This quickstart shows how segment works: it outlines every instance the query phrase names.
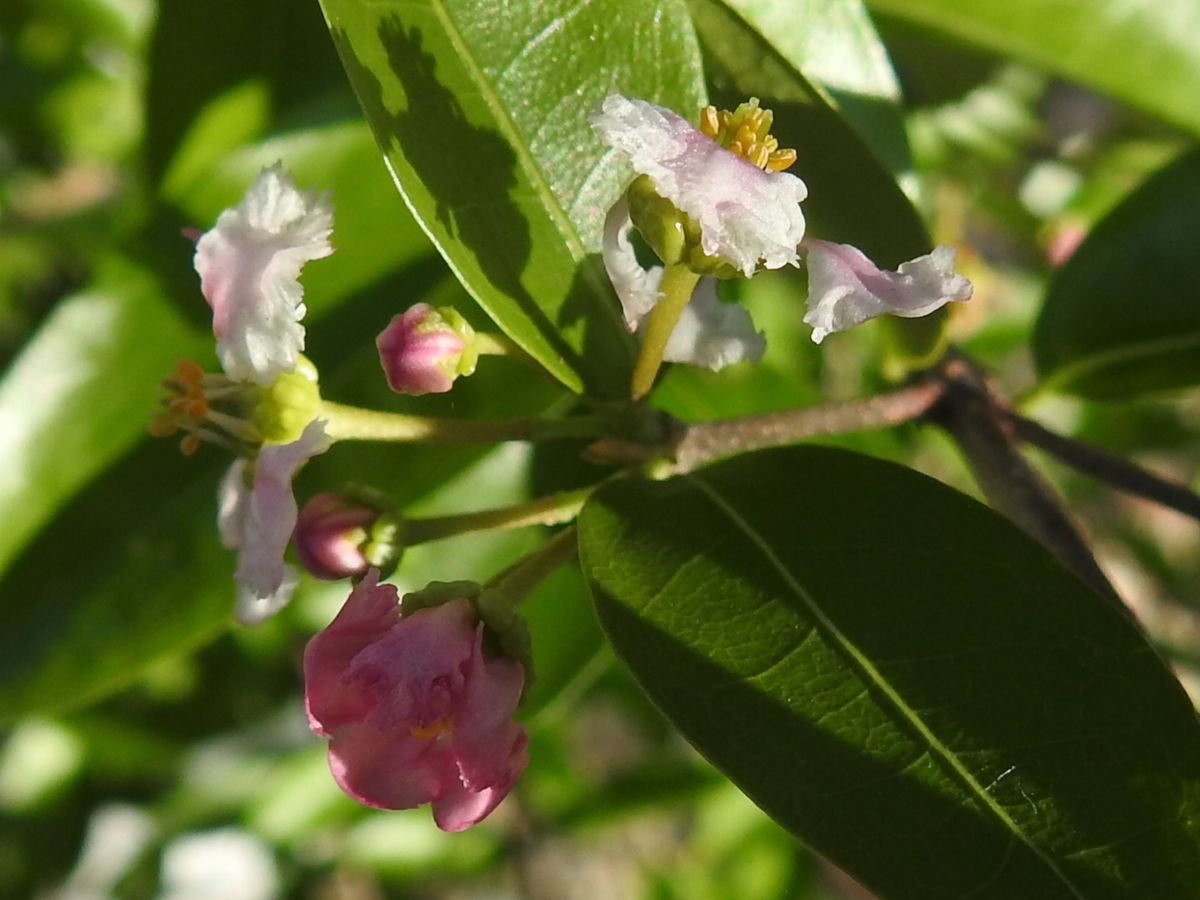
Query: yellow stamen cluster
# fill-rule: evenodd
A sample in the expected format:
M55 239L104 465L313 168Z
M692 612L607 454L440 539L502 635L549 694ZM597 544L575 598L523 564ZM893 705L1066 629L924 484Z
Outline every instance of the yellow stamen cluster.
M773 114L770 110L759 107L757 98L753 98L742 104L734 111L720 110L710 105L700 111L700 131L720 145L736 155L747 160L760 169L771 172L784 171L796 161L798 155L793 148L779 149L778 140L769 133L773 120Z
M454 723L452 717L443 717L427 724L410 726L409 730L412 737L416 739L425 741L432 740L453 729Z
M161 400L162 410L151 419L148 431L154 437L169 437L181 431L186 432L180 443L181 453L189 456L197 452L202 441L206 440L235 449L239 442L253 442L258 439L251 424L238 417L214 408L213 402L236 398L238 387L224 376L206 373L199 364L189 359L179 360L174 372L161 383L167 395Z

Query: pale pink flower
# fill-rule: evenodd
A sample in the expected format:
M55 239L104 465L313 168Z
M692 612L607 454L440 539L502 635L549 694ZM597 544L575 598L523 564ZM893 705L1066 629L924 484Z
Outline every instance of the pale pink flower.
M599 137L631 163L635 172L650 177L657 193L692 218L699 227L701 248L706 255L721 259L749 277L760 267L772 269L797 262L797 248L804 235L805 221L799 205L808 194L803 181L788 173L766 171L719 145L674 112L649 102L614 94L607 97L590 121Z
M304 655L307 712L312 730L329 738L329 763L336 782L352 798L371 807L402 810L430 802L436 824L445 831L459 831L478 823L500 803L527 764L527 732L511 718L521 696L526 674L521 664L508 658L487 659L482 653L483 626L469 600L460 598L401 616L395 586L378 584L378 570L370 569L331 624L309 642Z
M415 395L448 392L459 375L467 375L474 371L476 355L467 340L474 332L461 316L452 310L436 310L427 304L417 303L402 314L395 316L375 340L382 366L389 385L397 393Z
M222 211L215 226L198 239L193 263L201 279L201 289L213 312L213 328L217 341L217 352L226 375L235 380L267 385L279 374L293 370L299 353L304 347L304 330L300 322L304 315L303 290L297 278L305 262L331 255L332 210L326 197L298 190L289 174L279 164L263 170L247 190L239 205Z
M235 617L245 624L257 624L275 613L289 601L297 579L295 570L284 563L284 554L297 520L297 505L290 483L299 467L310 458L323 452L331 445L321 420L315 420L307 426L299 439L291 443L264 446L254 461L239 459L232 464L219 489L218 529L223 543L228 549L239 551L239 559L234 578L237 586Z
M681 314L664 351L665 361L686 363L716 370L739 361L757 362L765 348L765 339L754 327L748 312L738 304L721 302L716 293L716 278L705 277L700 279L691 299ZM631 331L638 331L660 297L658 289L663 273L661 265L642 269L628 235L633 227L626 202L623 198L610 210L605 223L603 261L622 306L625 322Z
M968 300L972 294L971 282L953 271L955 253L952 248L940 246L930 253L901 264L895 272L880 269L858 249L850 245L811 239L805 241L809 279L809 292L805 322L813 326L812 339L819 344L829 333L845 330L877 316L887 314L905 317L919 317L929 314L949 302Z

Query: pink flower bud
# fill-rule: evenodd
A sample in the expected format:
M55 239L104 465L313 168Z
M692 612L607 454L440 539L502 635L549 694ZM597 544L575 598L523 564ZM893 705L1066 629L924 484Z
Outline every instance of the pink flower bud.
M395 317L375 341L389 386L398 393L414 395L448 392L459 375L468 375L474 372L477 356L474 346L474 331L460 314L448 307L435 310L427 304L420 303L413 306L404 313Z
M329 761L334 779L348 795L367 806L401 810L430 802L436 824L445 831L459 831L478 823L500 803L528 762L526 730L511 720L526 681L524 667L513 659L483 656L484 625L466 596L400 615L395 586L378 584L378 571L371 569L330 625L309 642L304 657L307 710L311 729L330 738Z
M327 580L336 580L365 574L370 565L363 550L370 538L369 530L380 514L379 510L355 503L335 493L322 493L310 499L299 513L293 537L293 544L304 569L316 577Z

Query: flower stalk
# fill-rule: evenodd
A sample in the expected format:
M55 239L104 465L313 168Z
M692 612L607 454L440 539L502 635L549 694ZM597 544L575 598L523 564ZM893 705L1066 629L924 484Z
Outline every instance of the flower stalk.
M544 579L567 562L577 553L577 527L573 525L558 532L539 548L500 573L488 582L486 586L515 607L525 600Z
M590 487L556 493L526 503L470 513L406 520L406 544L410 546L472 532L487 530L506 530L536 525L555 525L570 522L576 517L595 487Z
M517 440L534 441L571 437L593 437L602 434L602 423L598 417L584 416L562 419L535 418L491 421L479 421L437 418L372 410L323 401L318 416L325 421L326 433L334 440L359 440L389 442L459 443L492 443Z
M641 348L631 380L631 397L638 401L649 393L663 361L663 356L672 333L699 280L700 276L683 264L675 264L665 267L659 286L660 299L649 314L643 335Z

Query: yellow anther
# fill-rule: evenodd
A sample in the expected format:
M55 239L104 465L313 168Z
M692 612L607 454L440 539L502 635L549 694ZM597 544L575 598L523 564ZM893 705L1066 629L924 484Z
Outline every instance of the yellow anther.
M752 98L732 112L708 106L701 110L699 127L701 132L729 151L745 159L760 169L773 172L783 171L796 160L796 152L790 149L780 150L777 139L769 133L773 120L773 114L770 110L759 107L757 98Z
M414 725L409 727L410 735L419 740L432 740L453 728L453 719L450 717L445 717L424 725Z

